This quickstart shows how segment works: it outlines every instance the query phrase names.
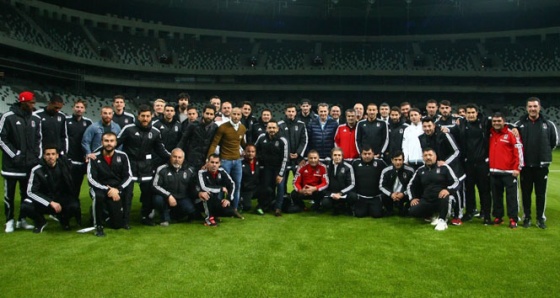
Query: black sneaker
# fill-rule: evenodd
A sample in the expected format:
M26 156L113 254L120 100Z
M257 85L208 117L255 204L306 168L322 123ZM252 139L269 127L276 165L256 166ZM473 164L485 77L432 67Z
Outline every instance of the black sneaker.
M64 224L62 225L61 226L64 231L69 231L71 230L70 225L66 224Z
M148 217L143 217L141 221L142 224L148 226L155 226L155 225L152 219Z
M491 225L493 224L491 219L489 218L484 218L483 223L485 226Z
M104 233L104 229L103 226L97 226L96 229L96 231L94 235L98 237L104 237L107 235Z
M467 213L463 215L462 220L463 222L472 220L474 216L473 213Z
M529 228L531 225L531 219L529 218L525 218L523 221L523 227L525 228Z
M38 223L36 221L35 226L33 230L33 233L42 233L44 229L48 224L46 221L45 221Z
M541 219L537 221L537 227L541 229L546 229L547 227L544 220L542 219Z

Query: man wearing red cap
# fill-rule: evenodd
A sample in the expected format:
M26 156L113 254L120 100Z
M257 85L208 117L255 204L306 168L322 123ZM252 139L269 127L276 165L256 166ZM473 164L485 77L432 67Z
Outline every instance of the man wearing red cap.
M41 145L41 119L33 114L35 102L34 94L30 92L26 91L20 94L18 98L18 102L11 107L9 112L5 113L0 120L0 146L3 152L1 173L5 181L5 205L6 225L5 232L9 233L13 232L15 228L20 227L27 229L34 229L20 216L16 224L14 220L14 207L16 183L19 181L20 185L20 197L23 199L27 197L26 192L30 170L39 162L42 150Z

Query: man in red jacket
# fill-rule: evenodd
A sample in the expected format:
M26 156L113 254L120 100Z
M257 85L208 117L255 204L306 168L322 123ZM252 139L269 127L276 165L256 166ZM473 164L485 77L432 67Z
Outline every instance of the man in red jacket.
M294 204L302 208L306 208L303 200L314 200L313 209L318 211L320 202L324 196L324 192L327 188L329 183L327 169L325 165L319 162L319 153L315 150L310 150L307 157L308 158L307 163L300 167L297 172L293 182L294 189L291 195Z
M504 214L503 197L504 188L506 190L507 212L510 222L509 228L517 228L518 212L518 182L517 178L523 165L523 158L522 145L518 138L514 136L513 132L506 127L504 118L501 113L495 113L492 117L492 127L490 132L489 151L489 164L491 176L492 192L494 204L493 215L495 216L494 223L496 226L503 222L502 218ZM487 217L483 223L488 226L491 222Z

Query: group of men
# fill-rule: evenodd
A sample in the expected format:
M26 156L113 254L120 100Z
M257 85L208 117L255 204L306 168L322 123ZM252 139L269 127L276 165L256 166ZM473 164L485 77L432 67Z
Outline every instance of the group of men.
M407 103L392 107L385 103L367 105L357 104L342 115L340 106L319 103L315 115L309 100L301 100L299 113L295 104L286 104L284 119L277 121L272 116L272 111L263 108L259 118L253 116L253 105L246 101L238 108L214 95L201 111L189 104L190 96L186 93L179 94L176 105L157 98L152 107L140 104L136 116L126 112L124 96L114 96L113 105L101 107L101 120L95 123L83 116L88 104L82 100L75 101L71 117L60 112L63 105L61 97L53 96L44 109L35 110L35 95L28 91L20 93L17 103L0 119L0 146L3 151L2 175L5 181L6 233L20 227L41 233L47 224L44 215L49 213L68 231L73 216L81 226L80 187L86 173L93 202L91 213L96 236L105 236L104 226L129 229L134 181L140 185L141 224L152 226L156 212L163 227L177 221L200 219L207 226L217 226L224 215L244 219L243 213L252 210L261 216L270 211L277 217L286 212L314 211L378 218L396 213L429 219L438 231L446 229L448 217L457 226L479 214L485 224L502 224L504 215L503 192L505 188L510 227L517 228L517 175L521 176L524 216L523 227L531 226L531 193L535 186L538 228L546 228L544 215L548 169L557 140L556 126L540 113L540 99L532 97L527 100L527 114L514 124L507 124L503 115L497 112L489 119L483 118L477 107L470 104L463 108L464 116L453 115L449 101L428 100L425 115ZM17 181L22 201L19 217L15 221L14 198ZM290 172L294 173L293 192L286 195L286 182ZM475 185L479 192L481 211L476 210ZM26 217L34 220L34 226L26 222ZM522 147L522 143L540 145ZM257 198L257 205L253 208L252 200Z

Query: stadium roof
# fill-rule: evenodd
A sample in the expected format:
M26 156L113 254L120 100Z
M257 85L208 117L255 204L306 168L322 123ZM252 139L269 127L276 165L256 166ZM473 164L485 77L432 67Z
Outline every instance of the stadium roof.
M508 30L560 26L560 19L556 17L560 11L560 0L554 0L134 0L124 1L102 0L92 1L44 0L47 2L75 9L102 14L113 14L186 27L242 31L327 34L350 34L354 31L377 35L451 33Z

